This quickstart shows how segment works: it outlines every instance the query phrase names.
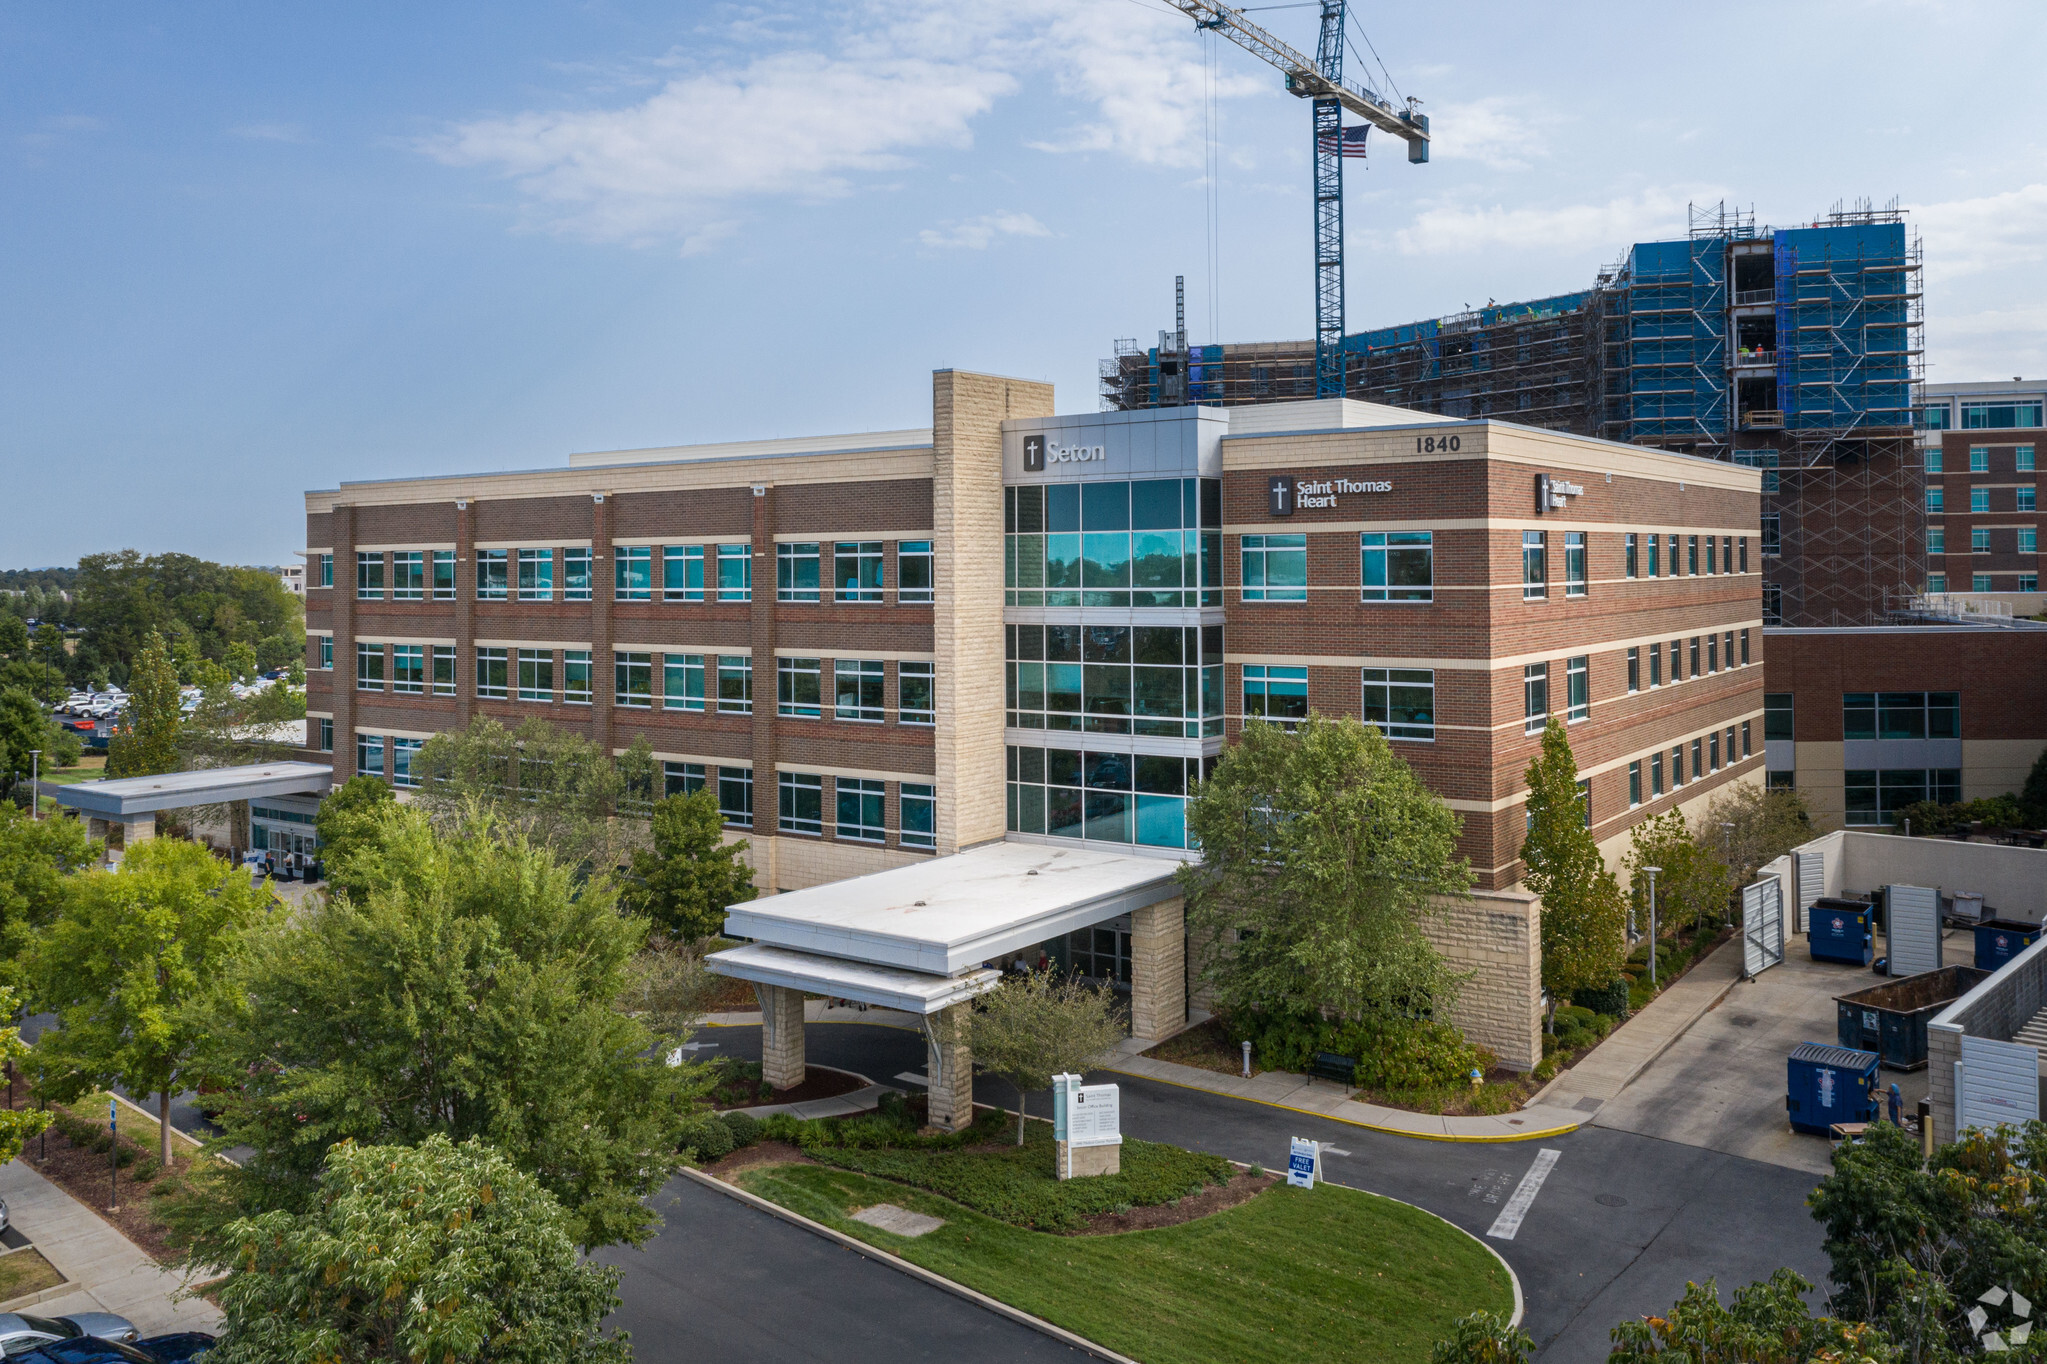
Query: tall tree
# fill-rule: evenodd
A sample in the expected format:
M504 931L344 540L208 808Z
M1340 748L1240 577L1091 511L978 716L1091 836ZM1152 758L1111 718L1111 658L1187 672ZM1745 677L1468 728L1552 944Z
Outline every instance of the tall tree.
M1029 972L1009 977L995 990L976 999L966 1021L967 1038L976 1064L1009 1080L1019 1093L1017 1143L1021 1147L1025 1135L1024 1096L1029 1092L1049 1088L1056 1073L1079 1073L1094 1065L1122 1039L1125 1030L1112 994L1077 978L1059 979L1049 972Z
M635 851L624 897L627 908L643 915L661 931L688 943L722 932L726 907L755 897L751 868L738 859L749 845L745 839L729 843L723 839L723 820L715 791L707 787L692 793L671 796L654 804L651 817L652 850Z
M679 1127L707 1083L705 1067L663 1065L647 1028L616 1009L644 925L619 913L605 878L583 879L547 851L482 819L453 832L440 832L413 806L385 811L383 833L354 852L352 866L365 894L335 894L253 934L233 991L214 1003L212 1072L236 1081L218 1118L226 1142L252 1151L217 1181L226 1201L189 1208L185 1224L213 1254L229 1253L217 1234L223 1218L277 1209L303 1213L314 1203L324 1153L338 1141L414 1145L435 1134L489 1141L564 1203L577 1241L587 1247L646 1237L654 1217L642 1200L663 1182L674 1162Z
M222 565L179 554L147 556L128 550L84 556L78 568L76 618L85 631L84 645L99 658L125 668L138 657L150 632L162 633L171 643L173 656L188 667L201 658L224 662L228 648L237 642L253 646L269 635L283 635L303 649L303 603L285 587L275 570Z
M45 1110L9 1108L0 1109L0 1164L11 1162L19 1155L26 1141L46 1128L53 1117ZM19 1038L19 1028L10 1024L0 1027L0 1065L20 1066L33 1050ZM19 996L11 986L0 986L0 1019L13 1020L19 1016Z
M31 978L26 964L40 933L56 919L74 874L90 866L101 851L100 845L89 839L84 825L75 819L36 819L10 803L0 803L0 985L25 989Z
M25 788L30 777L38 771L46 775L53 769L77 763L82 748L77 736L55 723L33 696L17 687L0 690L0 797L13 795L18 781Z
M357 878L353 871L355 854L380 842L385 834L384 817L396 808L395 792L380 776L358 774L325 796L314 819L330 893L349 895L359 901L367 897L368 880Z
M0 614L0 658L12 660L24 659L28 655L30 644L29 634L23 618L10 613Z
M1542 737L1540 751L1527 770L1529 830L1521 850L1527 888L1542 900L1542 980L1554 1003L1575 991L1607 985L1616 978L1626 951L1623 900L1616 877L1605 866L1587 823L1588 815L1574 757L1564 726L1552 715Z
M618 1269L582 1264L560 1206L540 1183L479 1140L455 1144L437 1133L415 1146L334 1146L327 1154L318 1195L301 1214L274 1210L227 1227L231 1272L218 1291L225 1312L221 1341L208 1356L219 1364L266 1364L301 1360L340 1364L501 1362L505 1364L631 1364L625 1336L605 1334L600 1323L618 1306Z
M59 1015L59 1027L41 1038L36 1050L45 1092L56 1098L74 1097L88 1087L119 1083L133 1093L159 1095L160 1160L171 1162L170 1096L192 1086L204 1031L195 1005L225 981L244 936L275 900L268 890L253 887L247 874L192 842L152 840L126 853L118 871L88 871L73 878L64 905L34 950L32 968L38 1005Z
M161 634L148 635L130 673L127 722L110 742L107 769L108 777L129 777L173 772L179 769L178 738L181 721L181 700L177 673Z
M1743 783L1728 788L1710 801L1698 830L1698 839L1724 863L1735 886L1751 883L1761 866L1828 831L1828 825L1816 814L1802 792L1788 788L1765 788L1759 784Z
M1420 926L1437 896L1462 893L1472 885L1469 865L1454 852L1461 821L1421 783L1374 726L1312 715L1294 732L1253 721L1188 803L1187 828L1202 850L1202 861L1178 872L1189 906L1190 937L1211 943L1205 973L1224 1012L1267 1010L1337 1015L1351 1019L1447 1006L1458 983L1428 942Z
M1735 884L1717 849L1708 847L1688 826L1682 814L1674 810L1637 824L1630 832L1631 848L1624 861L1639 929L1646 932L1649 924L1649 876L1644 868L1656 866L1656 921L1659 932L1682 929L1724 909Z
M511 729L491 717L477 716L465 730L438 733L415 756L412 770L421 787L413 801L445 829L458 828L480 810L572 863L607 871L624 865L648 837L644 817L654 764L644 738L616 759L587 738L534 717ZM619 819L621 812L641 818Z

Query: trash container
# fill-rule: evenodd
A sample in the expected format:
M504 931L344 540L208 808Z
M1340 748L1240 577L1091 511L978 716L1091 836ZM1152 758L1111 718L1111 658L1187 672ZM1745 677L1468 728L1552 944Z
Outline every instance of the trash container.
M1838 1046L1808 1042L1799 1044L1787 1059L1787 1108L1790 1127L1795 1131L1828 1136L1834 1124L1876 1121L1880 1104L1876 1091L1880 1058L1875 1053Z
M1839 1046L1880 1052L1883 1064L1897 1070L1914 1070L1928 1064L1927 1025L1934 1015L1986 978L1988 972L1965 966L1948 966L1837 996L1837 1033Z
M1874 907L1868 902L1834 898L1820 898L1810 909L1808 940L1811 959L1866 967L1872 962Z
M1974 927L1975 950L1974 965L1978 970L1995 971L2040 938L2042 930L2040 925L1993 918L1981 922Z

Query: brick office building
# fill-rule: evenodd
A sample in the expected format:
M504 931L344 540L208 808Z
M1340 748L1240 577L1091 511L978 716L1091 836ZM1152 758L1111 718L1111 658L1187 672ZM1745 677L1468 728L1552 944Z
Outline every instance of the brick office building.
M2040 432L2034 428L1946 430L1922 449L1926 467L1927 588L1930 593L2006 593L2019 615L2041 609L2038 545L2043 519L2037 497L2037 455ZM2030 409L2037 421L2038 404Z
M1466 820L1463 845L1485 890L1518 882L1524 770L1549 712L1569 719L1597 834L1612 857L1636 821L1762 770L1758 473L1722 463L1481 420L1457 421L1345 401L1054 417L1048 385L941 370L931 430L572 456L567 469L352 483L307 495L310 734L339 779L365 769L407 785L411 755L427 737L484 713L512 723L537 715L619 752L644 735L676 789L712 785L734 829L751 836L759 885L791 890L1006 838L1182 857L1184 792L1250 714L1282 720L1315 710L1369 717Z

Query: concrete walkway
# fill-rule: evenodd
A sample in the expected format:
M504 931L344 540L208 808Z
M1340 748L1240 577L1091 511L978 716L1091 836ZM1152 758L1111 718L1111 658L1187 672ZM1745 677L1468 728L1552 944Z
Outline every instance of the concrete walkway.
M1572 1112L1582 1122L1614 1098L1726 997L1742 974L1742 946L1739 936L1728 940L1619 1027L1574 1066L1556 1078L1536 1096L1535 1103L1547 1109Z
M0 1167L0 1196L6 1199L11 1222L73 1285L36 1305L37 1314L55 1316L84 1311L109 1311L128 1318L146 1336L178 1331L218 1331L221 1313L202 1299L171 1300L184 1281L180 1275L163 1268L82 1203L18 1159Z

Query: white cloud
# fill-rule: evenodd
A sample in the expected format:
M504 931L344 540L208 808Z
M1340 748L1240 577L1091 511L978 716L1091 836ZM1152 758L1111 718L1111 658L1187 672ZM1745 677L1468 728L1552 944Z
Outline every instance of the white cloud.
M956 222L948 222L939 229L924 229L918 239L927 247L985 250L997 236L1049 237L1052 233L1031 214L1016 212L1001 212Z
M1993 270L2004 270L2047 260L2047 184L2035 183L1999 195L1907 207L1926 244L1926 271L1931 281L1949 280Z
M301 125L287 123L267 122L235 126L229 129L231 135L245 140L287 143L303 143L310 140Z
M1598 203L1516 207L1439 203L1421 210L1410 225L1393 233L1393 242L1403 254L1417 256L1472 254L1502 249L1513 251L1617 251L1630 242L1683 233L1687 203L1721 199L1722 190L1701 188L1654 188Z
M912 168L917 152L971 147L974 121L1004 98L1041 85L1082 108L1078 120L1034 147L1047 152L1104 152L1146 164L1196 168L1201 164L1206 90L1200 37L1180 15L1097 0L1023 0L1008 6L871 0L839 31L807 36L817 49L796 48L756 20L744 20L725 36L779 48L719 66L671 53L656 64L675 69L656 93L621 107L539 109L464 122L418 144L422 151L449 165L486 168L513 182L526 200L531 225L597 240L635 242L681 240L701 250L746 202L774 198L822 200L851 194L870 176ZM1219 99L1268 90L1238 63L1228 63L1215 88ZM602 90L621 88L611 73Z
M1561 120L1552 110L1531 101L1489 96L1470 103L1441 105L1428 111L1431 116L1431 157L1440 160L1473 160L1497 170L1527 169L1532 161L1550 154L1550 130Z

